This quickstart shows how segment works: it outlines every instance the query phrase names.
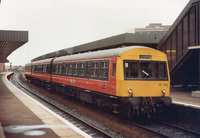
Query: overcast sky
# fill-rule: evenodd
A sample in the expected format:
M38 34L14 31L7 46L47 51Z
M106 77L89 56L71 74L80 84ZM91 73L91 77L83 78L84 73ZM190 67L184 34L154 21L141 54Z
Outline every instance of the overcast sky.
M27 63L32 59L47 53L70 47L117 35L124 33L129 29L134 28L141 28L145 27L151 23L161 23L164 25L172 25L175 20L189 1L190 0L2 0L0 6L0 30L20 30L29 32L29 42L24 45L12 53L7 59L15 65L23 65Z

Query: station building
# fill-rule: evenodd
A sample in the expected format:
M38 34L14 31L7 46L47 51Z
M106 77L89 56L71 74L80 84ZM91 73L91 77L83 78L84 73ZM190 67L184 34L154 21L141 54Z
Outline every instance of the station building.
M128 29L127 32L130 33L145 34L156 33L160 33L164 34L168 31L171 26L169 25L162 25L162 23L150 23L149 25L144 28L138 28Z

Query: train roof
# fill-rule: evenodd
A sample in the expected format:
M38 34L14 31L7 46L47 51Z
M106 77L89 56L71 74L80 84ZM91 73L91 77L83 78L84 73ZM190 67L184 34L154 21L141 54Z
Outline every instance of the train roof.
M35 64L40 64L41 63L46 64L50 64L51 62L54 58L51 58L47 59L41 60L33 62L32 61L33 66Z
M32 62L25 64L25 66L28 66L32 65Z
M93 52L81 53L82 54L69 55L56 58L53 62L68 60L72 60L85 59L98 58L111 57L118 56L123 52L131 49L144 48L152 49L152 48L141 46L130 46L128 47L124 47L112 49L106 50L102 50Z

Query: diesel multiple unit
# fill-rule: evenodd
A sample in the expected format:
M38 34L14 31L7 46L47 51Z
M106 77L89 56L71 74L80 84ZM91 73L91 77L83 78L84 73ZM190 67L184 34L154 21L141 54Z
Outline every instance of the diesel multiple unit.
M127 47L83 53L41 60L29 63L25 65L25 73L27 80L41 84L43 86L56 92L71 96L79 99L82 101L94 104L101 108L108 109L116 113L119 113L131 119L135 115L139 116L145 114L149 116L154 112L158 111L164 107L171 105L171 98L169 97L170 89L170 80L167 59L165 54L157 50L141 46L130 46Z

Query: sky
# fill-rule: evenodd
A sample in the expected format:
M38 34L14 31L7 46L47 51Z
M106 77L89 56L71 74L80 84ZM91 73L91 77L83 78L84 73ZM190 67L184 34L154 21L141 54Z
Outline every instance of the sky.
M178 16L190 0L56 0L2 0L0 6L0 30L4 30L29 31L29 41L25 44L13 52L7 59L14 65L24 65L30 62L33 58L52 52L63 49L98 40L117 35L122 34L133 28L143 28L147 26L151 23L161 23L164 25L172 25Z

